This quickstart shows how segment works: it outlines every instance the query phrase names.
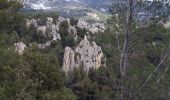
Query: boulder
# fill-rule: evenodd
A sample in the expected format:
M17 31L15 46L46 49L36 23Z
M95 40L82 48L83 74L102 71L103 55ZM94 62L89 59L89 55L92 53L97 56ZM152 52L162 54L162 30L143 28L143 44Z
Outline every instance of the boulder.
M22 42L18 42L14 44L15 46L15 52L16 52L20 55L22 55L24 52L25 48L27 48L27 46Z

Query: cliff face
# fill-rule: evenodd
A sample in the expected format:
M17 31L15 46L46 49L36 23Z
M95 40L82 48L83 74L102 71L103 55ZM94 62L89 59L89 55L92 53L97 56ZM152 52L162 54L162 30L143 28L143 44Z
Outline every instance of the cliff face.
M64 56L63 60L64 58L63 65L62 69L66 72L68 72L70 70L75 68L76 67L75 62L75 54L73 50L69 47L66 47L64 52Z
M65 49L63 64L63 70L66 72L70 71L68 70L73 70L75 67L80 68L78 67L83 67L86 72L88 72L90 68L95 69L97 69L105 64L103 62L104 55L103 57L103 53L100 46L99 46L94 42L89 42L87 38L86 39L86 35L85 37L79 44L75 49L74 52L71 48L67 47Z

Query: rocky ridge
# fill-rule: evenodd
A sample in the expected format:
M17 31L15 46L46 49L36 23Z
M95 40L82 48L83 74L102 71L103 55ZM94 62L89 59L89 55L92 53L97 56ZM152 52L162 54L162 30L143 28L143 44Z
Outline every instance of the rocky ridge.
M98 33L103 33L106 29L104 23L96 23L98 22L91 24L89 23L82 18L81 17L78 21L77 26L78 27L82 29L85 29L93 34Z
M34 34L41 34L45 37L51 37L51 40L48 41L44 43L38 43L37 45L39 49L44 49L49 46L50 46L53 41L60 41L62 38L60 32L60 25L64 22L66 21L68 25L68 29L66 29L68 33L74 36L76 41L77 37L78 38L77 32L78 34L76 27L77 27L81 29L86 29L88 33L90 32L94 34L96 33L103 32L105 31L105 27L104 24L100 23L96 23L92 24L89 23L83 19L82 18L77 21L79 22L75 25L71 25L70 19L68 18L58 17L58 19L54 19L50 17L47 17L46 23L43 25L39 25L39 23L40 19L28 19L26 20L26 24L27 28L31 28L31 24L36 30L38 32ZM67 72L74 69L75 68L83 67L87 72L92 68L93 69L97 69L102 66L104 66L104 56L100 46L98 46L95 42L91 42L87 39L86 35L83 40L81 40L79 44L76 46L74 50L70 47L66 46L65 48L63 60L63 66L62 68L64 72ZM23 42L19 42L15 44L16 49L16 53L17 51L21 56L24 52L25 48L27 48L26 46Z

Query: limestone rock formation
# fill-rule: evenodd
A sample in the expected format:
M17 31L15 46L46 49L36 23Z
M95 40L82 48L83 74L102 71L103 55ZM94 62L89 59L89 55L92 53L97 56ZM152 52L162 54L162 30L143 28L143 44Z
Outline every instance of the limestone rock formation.
M59 26L58 27L55 23L54 25L54 19L52 17L48 17L46 18L47 20L45 24L46 25L40 25L39 26L38 21L40 21L39 17L38 19L30 19L32 20L27 19L26 21L26 25L29 29L32 24L37 30L37 33L34 34L36 34L40 33L45 37L49 37L51 38L52 36L52 40L50 40L45 43L38 44L38 46L40 49L44 49L49 46L50 46L51 42L58 40L61 40L61 36L60 35L57 31L59 30ZM58 24L60 24L63 20L63 18L61 17L59 17L58 22L57 20Z
M55 31L52 31L52 32L48 34L52 35L53 39L46 42L47 43L42 43L38 44L38 48L40 49L44 49L49 46L50 46L53 41L60 40L61 38L59 33Z
M79 66L83 65L84 69L87 71L89 71L90 68L99 69L97 68L101 67L103 62L102 62L104 55L103 57L103 53L100 46L99 46L94 42L90 43L92 42L89 42L87 38L85 37L76 48L75 51L78 55L77 58L77 66Z
M66 47L65 50L64 57L63 68L62 66L63 71L67 72L74 68L75 66L76 68L75 63L75 54L73 50L69 47Z
M82 18L81 17L78 21L77 26L78 27L81 29L85 29L90 32L94 34L97 33L102 32L103 33L106 29L104 24L102 23L96 23L98 22L91 24L87 22Z
M44 49L49 46L50 46L51 42L59 40L61 40L60 31L59 29L62 22L67 21L68 25L68 29L66 29L69 34L74 36L74 38L75 42L78 38L77 31L76 27L79 27L81 29L85 29L89 32L93 33L93 34L101 32L104 32L105 31L105 27L103 23L95 23L91 24L86 21L82 18L79 19L77 25L73 25L73 26L71 25L70 20L69 18L64 18L60 16L56 20L51 17L46 17L46 21L43 26L39 24L40 18L36 19L26 19L26 25L29 29L32 24L33 26L37 31L38 32L34 34L41 34L45 37L49 38L53 38L51 40L47 41L44 43L38 44L38 46L40 49Z
M81 17L78 21L77 26L78 27L81 29L89 29L90 25L88 22L87 22L82 18Z
M61 40L61 37L59 33L54 30L49 34L51 34L53 38L52 41Z
M56 30L59 31L60 31L59 28L62 22L64 22L66 19L60 16L59 16L57 20L56 21Z
M170 21L166 23L165 22L164 26L166 29L170 29Z
M16 52L20 55L22 55L24 52L25 48L27 48L27 46L22 42L18 42L14 44L15 46L15 52Z
M77 47L76 46L74 53L73 50L71 48L67 47L65 49L63 64L63 70L66 72L73 69L75 67L80 68L78 67L83 67L86 72L90 71L88 70L92 68L94 69L97 69L102 66L104 65L103 62L103 57L104 59L103 53L100 46L99 46L94 42L89 42L87 38L86 39L86 35L85 38L81 41Z
M35 27L39 26L38 25L38 23L36 19L30 19L32 20L26 19L26 25L28 28L32 25Z
M76 30L75 26L71 26L71 24L69 24L68 29L68 33L74 36L74 40L76 41L78 37L77 34L77 28Z
M89 29L90 32L94 34L96 33L100 33L98 32L103 33L106 29L103 23L94 23L94 25L93 23Z
M66 19L60 16L58 18L58 22L60 23L65 21Z
M77 35L77 31L75 27L76 26L73 26L69 25L68 28L68 33L73 35Z
M45 38L46 36L47 27L45 26L38 26L37 28L37 32L41 32L42 33Z
M46 27L47 26L48 27L52 26L53 22L53 18L49 17L47 17Z
M44 49L49 46L51 45L51 41L47 41L46 43L42 43L38 44L38 48L40 49Z

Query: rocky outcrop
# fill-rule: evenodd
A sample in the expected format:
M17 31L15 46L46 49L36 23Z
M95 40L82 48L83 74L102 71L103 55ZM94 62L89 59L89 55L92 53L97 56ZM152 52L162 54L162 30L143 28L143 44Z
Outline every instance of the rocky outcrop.
M39 49L44 49L49 46L51 45L51 41L47 41L46 43L39 43L38 46Z
M63 64L63 69L66 73L68 70L72 70L75 67L83 67L85 71L89 72L89 69L94 68L92 69L97 69L102 66L103 66L103 57L104 59L103 53L100 46L99 46L94 42L89 42L87 38L85 37L79 44L75 49L74 53L73 50L70 48L66 47L65 50Z
M27 48L27 46L22 42L18 42L14 44L15 46L15 52L16 52L20 55L22 55L24 52L25 48Z
M45 18L47 19L47 20L45 24L46 25L41 26L43 25L38 25L38 21L40 21L39 17L38 19L30 19L32 20L27 19L26 21L26 25L29 29L31 25L35 26L33 27L37 29L37 33L34 34L41 34L45 37L49 37L51 38L52 36L52 40L50 40L45 43L38 44L38 46L40 49L44 49L49 46L50 46L51 42L58 40L61 40L61 36L60 35L57 31L59 30L59 26L56 24L54 24L54 19L50 17ZM59 25L63 20L63 18L61 17L59 17L58 21L57 21Z
M103 33L106 29L103 23L94 23L94 25L93 23L89 29L90 32L94 34L95 33Z
M59 33L54 30L49 34L51 34L53 38L52 41L61 40L61 37Z
M83 19L84 18L80 18L78 21L77 26L78 27L81 29L89 29L90 28L90 24Z
M74 36L74 38L75 42L78 38L77 31L76 27L79 27L81 29L86 29L88 33L89 32L90 32L94 34L96 33L103 32L105 31L105 27L103 23L97 23L91 24L87 22L82 18L79 19L77 25L73 25L73 26L71 25L70 20L69 18L64 18L60 16L56 20L51 17L47 17L45 22L44 25L40 25L39 22L40 20L41 22L40 18L36 19L30 19L32 20L28 19L26 21L26 25L29 29L30 28L32 24L33 26L37 31L38 32L34 34L41 34L45 37L49 38L53 38L51 40L47 41L44 43L38 44L38 47L41 49L43 49L49 46L50 46L51 42L59 40L61 40L60 31L60 29L59 31L62 22L67 21L68 25L68 29L66 29L69 34L73 36Z
M96 23L98 22L91 24L87 22L82 18L81 17L78 21L77 26L78 27L81 29L85 29L90 32L94 34L97 33L101 32L102 33L106 30L105 25L102 23Z
M76 58L77 60L77 66L79 66L83 65L84 69L87 71L89 71L90 68L98 69L101 65L102 66L103 53L100 46L99 46L94 42L90 43L92 42L89 42L87 38L85 37L76 48L75 51L77 54Z
M53 39L48 41L45 43L39 43L38 46L39 49L44 49L49 46L50 46L53 41L60 40L61 39L60 34L55 31L53 31L49 34L52 35Z
M75 27L76 26L73 26L69 25L68 28L68 33L73 35L77 35L77 31Z
M26 19L26 25L28 28L32 25L35 27L39 26L38 25L38 23L36 19L30 19L32 20Z
M56 21L56 30L59 31L60 31L59 28L62 22L64 22L66 19L60 16L59 16L57 20Z
M38 27L37 28L37 32L40 33L41 32L45 38L46 36L47 27L45 26L40 26Z
M170 29L170 21L166 23L165 22L164 26L166 29Z
M71 26L71 24L68 24L68 33L74 36L74 40L76 41L78 37L77 34L77 29L75 27L77 26Z
M47 27L51 27L53 25L53 21L54 21L52 17L47 17L46 27L47 25Z

